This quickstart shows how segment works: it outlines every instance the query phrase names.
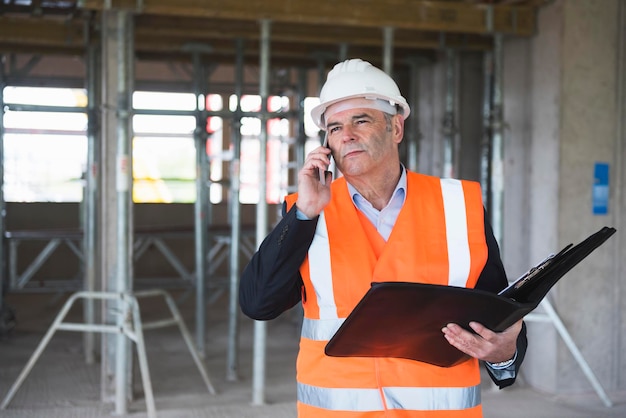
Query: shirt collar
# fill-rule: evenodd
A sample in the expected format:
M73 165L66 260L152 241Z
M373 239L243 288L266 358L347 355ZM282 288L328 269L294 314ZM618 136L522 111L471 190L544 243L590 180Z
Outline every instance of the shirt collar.
M402 199L402 206L406 198L407 178L406 174L406 170L403 164L401 164L401 176L395 188L390 201L394 199L399 192ZM349 192L351 197L354 204L358 207L361 206L357 203L357 199L359 199L363 202L367 202L365 198L348 182L347 183Z

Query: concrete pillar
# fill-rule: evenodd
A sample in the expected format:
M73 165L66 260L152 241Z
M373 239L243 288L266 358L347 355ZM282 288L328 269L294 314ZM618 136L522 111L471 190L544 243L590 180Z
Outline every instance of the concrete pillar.
M505 262L510 276L520 274L531 265L570 242L577 243L605 225L618 227L618 233L565 276L549 294L549 298L590 367L608 391L626 389L626 368L623 354L626 350L626 327L623 296L626 292L623 264L617 261L626 258L619 237L622 233L619 214L624 203L610 200L608 214L593 214L592 203L595 163L608 163L610 170L610 196L621 196L622 180L614 175L621 172L624 135L618 135L620 99L618 85L623 76L618 70L620 29L623 25L619 0L593 1L560 1L548 3L538 14L538 34L532 39L507 41L505 64L505 119L510 124L511 136L506 149L506 191ZM525 381L543 391L556 394L592 391L592 387L551 323L530 322L529 327L529 351L523 371Z
M594 178L594 165L599 162L606 163L615 171L617 161L614 153L616 137L616 103L617 67L618 1L591 1L563 2L561 125L559 178L560 204L558 222L558 234L561 242L576 241L605 225L614 225L615 212L611 209L607 215L594 215L592 208L592 194ZM617 388L619 373L612 361L625 351L619 344L618 336L626 330L626 325L618 320L621 313L619 301L614 298L617 292L626 291L626 285L612 262L616 241L611 241L595 253L589 261L579 266L568 279L568 286L561 286L555 298L562 316L571 320L570 331L590 364L607 388ZM589 388L568 353L559 345L558 358L559 370L557 384L567 390L577 390ZM587 308L583 315L580 311L581 307Z

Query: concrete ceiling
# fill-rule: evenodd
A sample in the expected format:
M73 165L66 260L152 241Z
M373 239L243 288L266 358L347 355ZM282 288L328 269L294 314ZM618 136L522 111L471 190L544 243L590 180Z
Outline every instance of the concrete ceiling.
M271 47L272 65L314 67L321 61L335 62L341 50L379 64L385 42L384 33L392 33L393 58L398 63L410 57L431 54L443 47L474 50L483 50L491 47L494 32L514 36L532 36L536 29L536 12L547 0L447 0L431 1L409 0L113 0L0 0L0 53L83 55L87 38L98 39L99 14L111 10L127 10L135 15L135 47L137 60L189 60L189 46L200 46L209 51L213 61L234 62L237 40L242 40L246 63L257 65L259 60L260 20L271 20Z

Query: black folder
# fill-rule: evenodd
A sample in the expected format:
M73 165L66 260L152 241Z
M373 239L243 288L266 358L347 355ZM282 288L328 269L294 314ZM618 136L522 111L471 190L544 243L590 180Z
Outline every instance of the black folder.
M404 282L375 282L325 347L325 353L330 356L391 357L410 359L425 362L443 367L450 367L470 358L448 343L441 330L447 323L456 323L470 331L469 322L476 321L495 331L501 332L535 309L556 282L616 232L614 228L604 227L577 245L568 245L555 255L551 255L498 294L477 289Z

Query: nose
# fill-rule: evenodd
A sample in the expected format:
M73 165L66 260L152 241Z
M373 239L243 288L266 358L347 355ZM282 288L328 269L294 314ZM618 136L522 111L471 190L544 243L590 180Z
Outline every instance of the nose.
M356 139L355 137L353 125L347 124L343 126L342 125L341 136L341 140L344 142L351 141Z

